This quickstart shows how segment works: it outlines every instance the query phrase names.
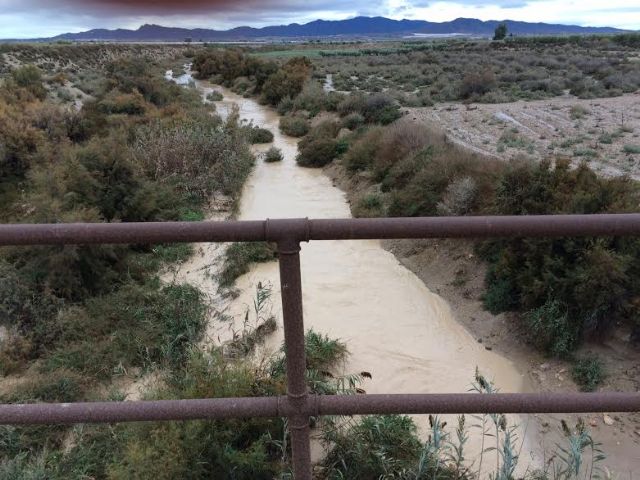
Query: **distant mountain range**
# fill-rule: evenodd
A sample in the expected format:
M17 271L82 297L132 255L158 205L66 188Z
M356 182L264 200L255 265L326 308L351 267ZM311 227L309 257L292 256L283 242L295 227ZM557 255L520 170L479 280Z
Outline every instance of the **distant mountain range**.
M459 18L452 21L438 23L418 20L395 20L382 17L357 17L352 19L335 21L316 20L305 24L293 24L260 28L246 27L239 27L224 31L208 29L191 29L167 27L156 25L144 25L136 30L119 29L113 30L95 29L79 33L67 33L38 41L54 41L65 40L72 41L171 42L180 42L190 39L194 41L251 41L267 39L292 39L341 37L346 38L369 37L401 37L415 35L450 35L455 34L485 37L492 36L496 27L501 21L484 21L468 18ZM588 34L607 34L624 32L624 30L607 27L590 27L505 20L511 34L519 36L545 35Z

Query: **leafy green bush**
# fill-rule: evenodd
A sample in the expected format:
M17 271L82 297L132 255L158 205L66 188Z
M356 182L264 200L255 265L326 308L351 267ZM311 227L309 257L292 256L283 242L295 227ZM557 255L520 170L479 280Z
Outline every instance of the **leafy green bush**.
M367 122L372 123L378 123L384 125L389 124L401 117L400 107L392 98L385 94L373 94L366 98L363 110L361 112Z
M216 90L214 90L207 95L206 98L208 101L213 102L222 101L224 97L222 93Z
M569 319L567 308L563 306L557 301L549 300L541 306L526 313L525 318L530 331L529 336L534 343L541 349L554 356L561 357L567 357L576 346L579 339L579 333L575 324Z
M312 116L316 116L321 110L326 110L328 99L327 94L319 83L315 81L310 81L305 85L300 94L296 96L292 106L296 110L303 110L308 112Z
M11 73L11 77L18 86L24 88L34 95L36 98L43 99L47 96L47 92L43 85L42 73L40 69L34 65L25 65L14 69Z
M273 142L274 136L272 132L268 129L250 125L246 127L243 127L243 131L246 133L249 143L254 144L258 144L269 143Z
M322 463L325 471L324 478L347 478L355 480L368 480L392 475L399 477L416 465L421 452L421 444L417 436L417 428L410 417L398 415L366 416L347 428L326 429L322 441L331 448Z
M373 194L368 194L359 199L355 206L352 208L354 217L360 218L367 217L384 217L384 205L382 197L378 194L372 193Z
M135 91L132 93L122 93L114 90L96 104L100 112L107 114L116 114L139 115L145 114L147 106L144 98L139 92Z
M219 130L219 121L204 118L198 121L164 122L154 122L136 130L135 140L132 149L132 156L145 170L152 179L163 184L172 184L185 193L202 201L217 191L233 197L237 197L254 163L254 159L240 131L231 120L225 126L225 131Z
M227 249L222 269L219 275L219 283L221 287L228 287L232 286L236 279L242 275L248 272L251 263L259 263L271 261L277 258L275 248L271 244L264 242L254 242L252 243L234 243Z
M281 150L276 147L272 147L265 153L264 160L265 162L270 163L275 162L279 162L283 160L283 155L281 151Z
M636 145L626 144L628 145L624 145L623 150L624 153L631 154L640 154L640 145Z
M12 403L55 402L62 402L66 403L70 402L79 401L82 397L86 386L84 380L75 372L63 370L58 370L43 376L30 379L26 382L20 384L9 394L2 395L3 401Z
M117 368L143 367L150 368L157 365L179 368L193 344L200 340L206 319L206 308L200 291L188 285L170 285L160 288L149 285L127 284L112 294L88 300L84 308L71 308L63 311L58 322L58 335L45 360L45 365L48 370L63 368L99 377L109 377ZM86 331L92 331L91 337L86 337Z
M300 142L299 147L299 152L296 158L297 164L304 167L322 167L330 163L338 154L338 145L335 139L329 138L312 138L307 141Z
M481 71L475 71L467 72L464 76L460 88L460 93L463 98L470 98L483 95L489 92L495 87L496 81L493 71L487 68Z
M581 388L581 390L589 392L591 391L595 391L602 382L605 376L602 361L597 357L593 357L591 358L584 358L577 360L572 369L572 376L574 380Z
M294 99L300 94L311 75L313 66L307 57L294 57L289 60L279 69L267 78L262 89L262 95L266 102L274 106L278 105L284 98L288 97Z
M489 270L485 284L486 290L482 297L484 307L493 314L497 314L511 310L518 305L517 293L512 285L508 281L503 279L497 280L491 269Z
M118 438L122 443L122 454L110 460L108 470L111 479L150 478L169 479L180 478L232 478L240 480L269 480L277 477L284 470L281 460L288 455L286 444L287 438L281 418L248 418L244 419L129 424ZM246 361L234 361L226 358L218 348L206 353L196 349L192 351L183 375L176 375L159 394L159 398L207 398L238 397L283 394L283 384L277 385L262 371Z
M372 166L382 141L382 129L374 127L367 131L361 136L357 137L355 141L350 146L344 157L343 163L348 170L352 172L366 170Z
M363 116L359 113L351 113L344 117L341 122L343 127L351 130L355 130L363 124L365 120Z
M590 112L587 108L581 105L573 105L570 109L570 118L576 120L581 119L588 115Z
M286 135L294 137L301 137L305 135L309 132L310 128L308 121L298 116L284 116L280 118L279 125L280 131Z

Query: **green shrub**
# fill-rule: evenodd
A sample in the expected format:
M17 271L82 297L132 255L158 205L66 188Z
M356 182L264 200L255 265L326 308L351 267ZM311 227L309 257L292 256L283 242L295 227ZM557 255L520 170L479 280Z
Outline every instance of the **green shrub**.
M602 382L605 376L602 361L597 357L590 358L583 358L576 361L572 368L572 376L575 382L580 386L581 390L589 392L594 391Z
M392 98L385 94L373 94L366 98L362 114L367 122L385 125L389 124L401 117L400 109L399 106Z
M279 115L283 116L290 112L294 109L294 102L292 98L287 96L281 100L280 101L277 106L277 111Z
M222 93L216 90L214 90L207 95L206 98L208 101L213 102L222 101L224 97Z
M496 86L496 80L494 72L490 68L486 68L480 71L471 71L466 73L463 78L460 88L460 94L462 98L469 98L481 96L491 91Z
M337 107L337 110L340 115L345 116L354 113L360 113L364 112L366 105L366 97L361 93L355 93L344 97Z
M293 104L294 110L305 110L312 116L316 115L321 111L326 109L328 101L327 97L327 93L323 90L322 86L315 81L309 81L304 87L300 93L295 99Z
M583 117L587 116L590 112L587 108L581 105L573 105L570 109L570 118L575 120L585 118Z
M526 313L525 316L526 322L529 328L529 335L532 341L541 349L551 355L558 357L567 357L576 346L579 338L575 325L570 320L567 309L557 301L551 299L541 306Z
M629 145L624 145L623 150L624 153L631 154L640 154L640 145L631 145L627 144Z
M232 286L236 279L249 271L251 263L261 263L271 261L276 258L276 253L275 249L271 244L264 242L253 242L251 243L234 243L227 249L222 269L219 275L219 283L221 287L228 287Z
M25 65L15 69L11 73L11 77L18 86L26 89L36 97L42 100L46 97L47 92L43 85L42 73L40 69L33 65Z
M365 120L363 116L359 113L351 113L344 117L341 122L342 126L351 130L355 130L363 124Z
M277 445L281 440L288 441L281 418L248 418L242 419L128 424L118 438L121 443L122 453L108 460L108 477L113 479L150 478L166 479L185 478L232 478L240 480L269 480L279 477L286 467L280 460L287 455L287 447L283 444ZM209 353L195 348L184 368L184 374L173 377L167 385L157 393L160 399L244 397L259 395L276 395L284 393L283 383L277 384L267 377L264 371L249 362L242 360L235 361L224 356L221 349L212 349Z
M65 403L79 401L82 397L86 387L85 382L77 373L65 370L58 370L49 373L45 376L33 378L24 383L21 383L9 394L2 395L3 401L12 403L55 402L61 402Z
M382 130L378 127L374 127L366 132L355 140L350 146L344 157L343 163L349 172L365 170L372 166L382 140Z
M288 97L294 99L302 92L304 86L310 78L312 70L311 62L305 57L294 57L288 61L279 69L267 78L262 89L262 95L266 102L276 107L284 98Z
M417 435L417 429L411 417L398 415L378 415L364 417L352 425L343 428L325 429L322 442L331 448L322 462L325 472L325 478L347 478L355 480L367 480L392 476L401 478L408 471L415 467L420 455L421 445Z
M328 336L316 332L311 328L305 335L306 368L312 370L328 370L340 362L344 361L348 355L348 351L346 345L342 342L338 340L332 339Z
M264 160L265 162L270 163L275 162L279 162L283 160L283 155L281 151L281 150L276 147L272 147L265 153Z
M255 126L250 125L242 128L245 133L246 133L249 143L254 144L258 144L269 143L273 142L274 136L270 130L263 128Z
M495 279L493 275L489 274L486 283L486 291L482 297L484 307L493 314L497 314L511 310L518 305L517 293L511 283L506 279Z
M110 114L143 115L146 111L147 108L145 100L141 94L137 92L129 93L122 93L114 90L107 96L97 103L98 110L103 113Z
M238 196L245 181L252 168L254 161L246 142L231 121L225 126L226 130L221 132L218 122L212 119L203 119L196 121L189 120L173 123L154 122L136 130L135 140L132 149L133 158L140 164L151 178L159 183L176 185L180 191L201 200L209 198L211 194L217 191L233 197Z
M384 205L381 195L373 193L364 196L358 201L354 207L352 207L354 217L360 218L369 217L384 217Z
M299 152L296 158L297 164L304 167L322 167L328 164L337 156L338 152L337 148L338 144L333 138L313 138L299 144Z
M286 135L294 137L301 137L305 135L309 132L310 128L308 121L303 118L296 116L284 116L280 118L279 125L280 131Z
M55 343L45 361L45 365L48 370L63 368L99 377L108 377L117 369L136 367L150 368L158 365L175 368L179 368L192 346L200 340L206 321L207 309L200 291L190 285L169 285L159 289L152 285L125 284L115 293L89 300L84 308L69 308L62 313L58 322L59 332ZM92 331L91 337L86 337L86 331Z

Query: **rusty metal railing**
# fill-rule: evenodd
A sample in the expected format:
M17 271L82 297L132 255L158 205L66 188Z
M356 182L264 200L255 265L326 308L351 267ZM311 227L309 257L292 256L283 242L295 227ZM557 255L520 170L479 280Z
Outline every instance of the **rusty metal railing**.
M599 215L518 216L316 220L290 219L255 221L142 223L15 225L0 225L0 245L45 245L119 243L211 242L275 242L278 246L284 329L287 384L287 396L126 402L102 402L55 404L0 405L0 424L90 423L238 418L243 417L288 417L291 436L293 469L296 480L312 479L309 421L311 416L334 415L404 413L408 414L481 413L567 413L640 411L640 393L518 394L373 394L350 396L308 394L305 379L305 361L300 259L300 243L318 240L417 238L539 237L640 235L640 214L604 214Z

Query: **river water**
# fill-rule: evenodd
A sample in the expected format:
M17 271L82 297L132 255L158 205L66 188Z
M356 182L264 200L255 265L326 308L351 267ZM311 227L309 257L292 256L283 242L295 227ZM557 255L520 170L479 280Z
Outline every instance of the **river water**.
M428 288L377 241L319 241L302 244L301 261L305 327L341 340L348 346L350 356L344 368L345 372L369 371L373 377L362 384L367 393L436 393L469 391L476 367L503 392L521 392L525 390L523 376L509 360L484 348L455 318L447 303ZM238 215L238 220L262 220L268 218L304 217L315 218L344 218L352 216L345 196L320 169L302 168L296 165L297 140L279 133L277 112L250 98L244 98L218 86L196 80L196 85L205 95L215 89L224 94L224 100L216 103L218 113L225 118L234 104L238 106L241 117L274 133L274 145L283 151L284 161L266 164L258 155L271 145L257 147L258 161L243 190ZM281 323L278 266L276 262L253 265L249 273L239 278L236 285L241 293L229 306L229 314L239 319L252 303L257 282L273 285L273 310ZM267 341L266 349L274 351L282 345L283 331L280 327ZM228 326L213 321L209 329L209 338L219 338ZM422 432L428 420L422 416L415 416ZM512 415L511 420L521 421Z

